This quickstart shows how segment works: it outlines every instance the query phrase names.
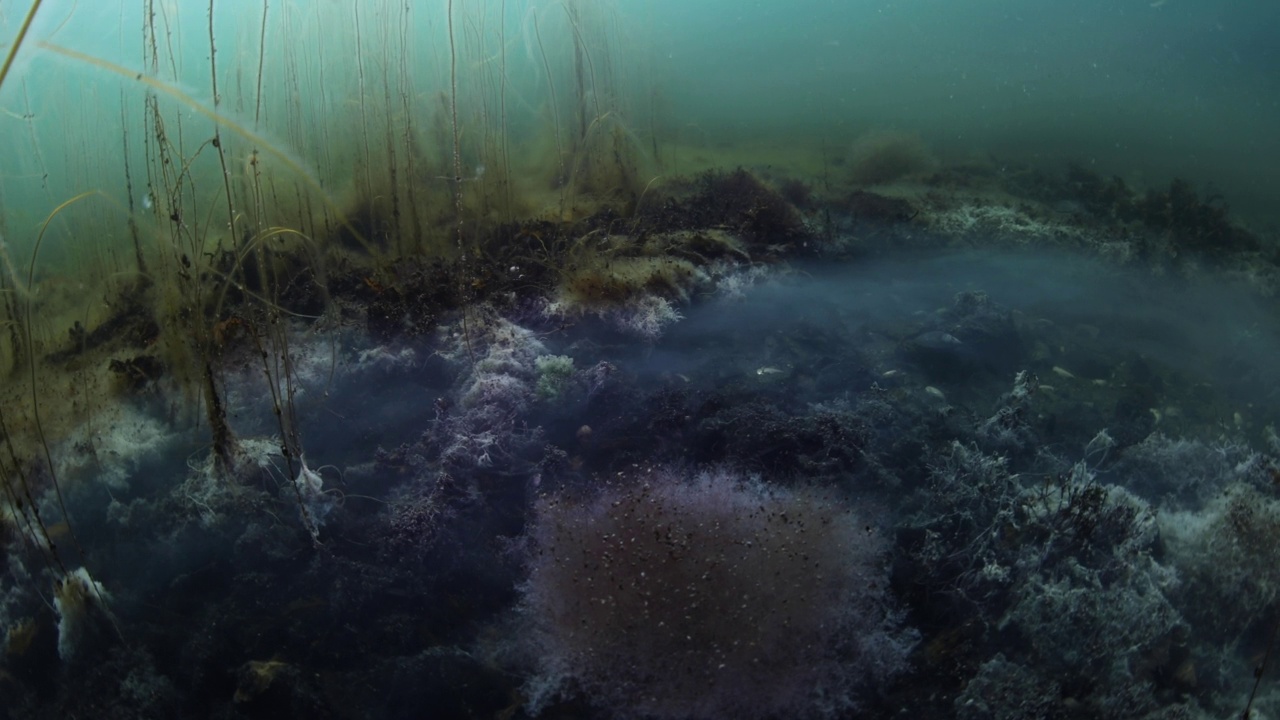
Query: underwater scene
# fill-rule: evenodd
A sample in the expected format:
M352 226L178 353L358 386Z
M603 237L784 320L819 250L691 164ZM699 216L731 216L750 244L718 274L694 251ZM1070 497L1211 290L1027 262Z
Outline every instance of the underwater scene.
M335 718L1177 720L1280 718L1280 49L1280 5L1216 0L123 0L0 0L0 718Z

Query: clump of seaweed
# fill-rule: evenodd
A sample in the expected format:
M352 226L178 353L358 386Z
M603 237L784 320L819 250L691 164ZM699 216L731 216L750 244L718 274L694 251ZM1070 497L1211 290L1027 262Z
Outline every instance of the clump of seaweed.
M561 298L573 304L596 308L624 304L642 294L655 293L664 297L685 299L686 289L697 277L698 270L688 261L670 257L626 257L610 258L602 256L593 258L566 273L561 288Z
M778 186L778 191L781 196L796 208L802 210L810 210L815 208L818 203L811 184L798 178L790 178L781 182Z
M879 130L864 134L854 142L849 156L850 178L858 186L887 184L907 176L927 172L936 166L937 162L918 134L895 130Z
M704 228L719 228L741 239L750 251L761 249L795 252L816 252L818 238L796 206L750 171L740 167L732 171L711 171L698 177L684 196L647 204L637 219L637 226L646 231Z
M1190 252L1204 258L1221 258L1232 253L1258 251L1260 242L1257 236L1232 222L1228 205L1220 194L1211 192L1202 197L1188 181L1175 177L1166 189L1149 189L1144 194L1134 190L1121 178L1114 176L1107 178L1074 164L1067 170L1066 189L1069 195L1083 205L1095 218L1109 223L1138 225L1156 234L1155 240L1163 240L1171 253Z

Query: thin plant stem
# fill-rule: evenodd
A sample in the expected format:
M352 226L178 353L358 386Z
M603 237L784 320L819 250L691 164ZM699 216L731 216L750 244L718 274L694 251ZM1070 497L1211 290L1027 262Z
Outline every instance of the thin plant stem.
M42 0L34 0L28 11L20 28L0 69L0 86L1 88L12 67L16 57L28 33L32 23L42 4Z
M133 242L138 274L143 278L147 277L145 260L142 248L139 230L135 214L134 188L130 166L130 156L128 124L124 91L122 86L120 93L121 115L122 138L123 146L124 172L126 183L126 190L128 197L128 225Z
M455 198L458 226L458 243L460 250L462 246L462 178L459 128L457 106L457 61L454 29L453 0L449 0L447 8L448 12L448 30L450 50L450 105L452 128L453 158Z
M220 128L215 120L213 145L217 152L221 167L228 217L228 227L231 234L231 241L234 246L236 242L236 216L225 152L221 139ZM210 0L208 18L211 84L214 111L216 115L221 100L217 79L216 48L214 32L215 2Z
M265 55L265 38L268 18L269 0L263 0L262 23L261 21L260 36L259 55L257 73L257 81L255 97L255 105L254 126L256 130L259 126L262 100L262 92L263 74Z
M500 8L500 25L499 29L500 51L500 85L501 151L503 162L503 180L507 222L513 222L513 198L512 177L508 142L506 96L507 92L506 45L505 31L506 23L506 0L502 0Z
M393 240L401 257L406 253L402 244L401 207L399 192L398 172L395 149L394 117L391 110L392 106L390 75L390 60L388 49L391 43L387 30L387 22L380 23L383 54L382 71L383 97L383 109L385 121L384 138L391 205L392 227L395 234Z
M38 47L72 59L87 63L138 82L165 94L210 120L233 132L276 159L302 179L307 186L318 193L320 197L335 213L340 224L351 233L354 238L372 254L376 254L376 250L363 235L351 223L313 175L288 154L276 148L263 137L216 110L212 110L181 90L150 75L138 73L118 64L74 50L42 41Z
M590 76L592 97L594 105L595 117L601 117L594 64L589 51L586 47L584 38L580 30L578 20L578 10L576 3L571 6L562 4L574 33L575 65L575 71L578 85L580 126L581 138L584 142L588 129L588 124L585 118L586 114L586 89L584 85L582 61L585 55Z
M372 167L366 104L363 49L360 24L360 3L353 3L354 27L356 38L356 62L358 78L358 86L361 121L361 131L365 163L364 172L366 191L366 199L372 201L374 194L372 188Z
M1261 682L1264 676L1280 633L1280 617L1277 617L1273 623L1268 643L1267 649L1261 662L1254 670L1254 682L1245 707L1241 716L1242 720L1252 720L1252 711Z
M411 99L412 89L412 76L409 70L410 64L409 52L410 48L408 37L411 7L410 3L405 3L402 9L400 45L400 65L399 76L402 111L404 117L403 136L406 161L405 176L408 180L406 184L407 202L409 210L409 221L412 228L412 246L416 251L421 249L421 225L416 190L418 184L414 180L417 175L415 163L417 156L417 150L414 139L413 109Z
M27 344L33 418L36 430L44 455L60 512L67 525L67 533L83 565L86 555L72 528L71 518L66 506L63 492L57 478L57 472L44 430L40 410L37 370L34 345L31 334L33 298L28 297L26 304ZM91 190L68 199L53 210L43 223L33 248L27 276L27 287L32 287L40 248L51 221L66 208L91 196L103 194L97 190ZM96 583L89 584L103 609L109 607L104 596L97 588ZM107 614L118 636L123 639L123 635L108 610ZM44 538L49 542L47 531Z
M535 35L547 77L552 108L558 161L562 181L565 174L563 149L561 145L561 135L559 109L550 65L548 60L540 33L536 9L533 9L533 23L535 31Z
M463 250L462 262L465 268L466 258L463 243L462 183L461 170L460 141L457 110L457 62L454 31L453 0L449 0L447 8L447 19L450 53L450 82L451 86L450 103L452 130L455 201L457 220L457 243L459 250ZM476 364L470 340L468 316L468 304L466 300L466 272L460 272L458 276L462 298L462 318L464 339L472 366Z
M21 499L9 472L0 463L0 476L3 480L9 502L8 507L11 514L18 514L17 508L25 508L20 514L23 519L23 523L14 522L14 527L24 527L29 538L44 540L43 544L38 542L34 543L40 551L40 555L51 570L57 569L56 574L65 577L68 573L49 534L48 529L40 517L40 506L36 501L27 475L24 471L5 421L3 410L0 408L0 436L3 436L10 461L21 485Z

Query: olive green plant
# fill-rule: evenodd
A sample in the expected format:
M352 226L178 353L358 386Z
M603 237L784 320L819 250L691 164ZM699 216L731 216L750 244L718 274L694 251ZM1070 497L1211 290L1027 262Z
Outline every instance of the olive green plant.
M24 43L34 20L41 7L43 0L33 0L16 36L12 43L3 63L0 67L0 89L2 89L16 58Z
M207 106L162 77L161 67L176 65L154 24L158 14L149 5L144 72L45 41L36 43L41 50L141 85L145 92L146 207L154 217L141 221L133 204L133 179L128 163L129 132L122 88L122 123L130 206L125 210L136 253L138 285L149 293L161 331L158 345L180 383L197 390L212 439L214 466L230 476L237 472L238 444L227 417L221 386L221 355L230 327L244 327L263 363L281 433L281 449L293 477L300 477L301 442L291 403L295 393L288 335L289 312L281 306L278 270L287 257L303 254L318 284L323 284L324 257L306 232L267 224L267 194L279 188L262 184L257 161L246 162L244 178L233 172L230 137L250 148L249 158L269 157L292 173L299 192L318 198L331 222L374 255L376 250L352 224L315 177L291 153L278 148L257 131L262 108L255 108L254 129L222 110L214 19L217 7L210 1L208 32L212 104ZM48 480L64 519L69 519L45 429L37 352L44 352L33 336L37 270L48 227L67 208L93 196L108 198L97 190L81 193L57 206L41 226L23 282L5 251L1 284L8 316L4 325L30 391L29 418L50 475ZM36 489L23 462L27 449L14 444L15 433L5 432L10 457L3 470L5 500L15 526L26 526L25 533L53 551L34 501ZM195 168L202 155L215 155L222 181L214 199L196 192ZM184 143L183 114L211 121L214 131L193 148ZM4 68L6 76L20 42L15 42ZM166 112L161 100L174 101L179 112ZM221 205L225 227L213 217ZM303 507L304 524L316 535ZM144 252L140 238L152 241ZM0 420L12 428L12 416ZM55 555L53 564L66 570Z
M289 332L301 319L285 298L307 274L327 307L327 269L335 266L393 289L399 280L391 266L402 258L432 254L460 261L458 298L472 296L472 264L501 229L559 205L556 220L574 219L604 205L627 211L647 187L641 141L627 125L626 93L618 75L618 17L600 0L477 2L473 0L441 0L428 12L421 5L376 0L335 9L330 4L257 3L247 12L222 0L206 0L199 8L142 0L141 63L104 56L30 32L42 2L33 1L0 69L0 88L11 82L18 51L34 49L71 67L120 79L120 136L112 144L123 162L114 179L126 193L111 204L122 213L121 236L133 242L116 271L151 309L161 330L156 348L210 431L213 454L222 469L234 472L238 444L226 412L222 370L230 343L244 341L262 356L290 475L300 472L303 441L291 406L296 384ZM0 325L11 366L30 377L31 363L60 336L33 337L38 305L31 296L38 277L34 255L29 269L0 271ZM68 175L101 172L96 159L63 161ZM61 205L49 217L66 237L78 237ZM107 195L79 187L63 192L70 205ZM526 18L527 29L510 35L509 10ZM207 66L180 55L197 47ZM526 64L511 47L524 37ZM39 426L43 408L34 408L27 420ZM91 179L87 187L110 188L107 181ZM545 97L530 96L529 86L540 86ZM226 22L243 23L226 33Z

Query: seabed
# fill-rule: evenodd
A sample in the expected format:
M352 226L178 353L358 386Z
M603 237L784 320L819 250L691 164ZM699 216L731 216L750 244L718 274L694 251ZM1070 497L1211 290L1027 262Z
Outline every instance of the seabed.
M171 384L165 360L150 352L158 319L128 299L97 327L73 328L66 346L37 360L41 377L95 367L115 405L52 439L50 451L9 472L9 492L46 487L53 459L67 515L45 496L38 531L17 496L2 617L9 622L0 675L5 717L521 717L530 711L531 677L556 686L539 700L541 717L611 717L620 710L593 703L591 671L548 667L529 617L530 527L547 498L574 498L709 472L798 493L818 491L858 514L883 542L871 565L887 584L882 622L904 646L903 667L857 697L858 717L1193 717L1238 703L1272 625L1270 548L1280 529L1273 332L1276 252L1182 184L1142 195L1076 167L1059 176L956 166L849 193L827 193L815 179L776 176L767 168L712 171L653 189L628 217L609 209L576 221L506 224L476 254L451 260L401 261L381 276L332 270L321 293L283 279L280 306L325 308L318 319L274 316L285 352L263 353L261 320L230 310L214 329L217 385L233 437L225 459L208 450L208 420ZM40 578L44 564L90 569L68 574L50 597ZM654 708L632 699L647 714L709 716L705 708Z

